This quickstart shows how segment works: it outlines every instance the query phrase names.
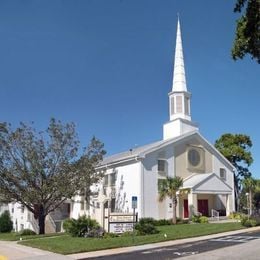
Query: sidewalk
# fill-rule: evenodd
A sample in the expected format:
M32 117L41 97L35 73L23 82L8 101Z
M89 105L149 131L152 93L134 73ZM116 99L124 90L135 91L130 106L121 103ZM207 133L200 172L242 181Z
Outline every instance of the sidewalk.
M134 252L132 251L137 251L151 249L168 246L184 244L185 243L194 242L211 239L229 235L233 235L243 233L260 230L260 226L256 227L239 230L221 233L204 236L197 237L184 239L167 241L165 242L161 242L152 244L148 244L139 246L127 247L119 248L104 250L90 252L67 255L71 258L74 259L79 259L103 256L116 254Z
M49 260L64 260L69 259L71 260L71 258L63 255L56 254L51 252L38 249L25 246L17 244L17 242L15 241L0 241L0 260L29 260L38 260L42 259Z

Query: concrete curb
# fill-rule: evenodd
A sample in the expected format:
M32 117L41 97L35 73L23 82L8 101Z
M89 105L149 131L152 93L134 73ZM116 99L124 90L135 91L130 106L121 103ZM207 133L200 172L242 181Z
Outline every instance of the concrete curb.
M138 246L126 247L111 249L101 250L75 254L67 255L69 257L73 259L77 259L90 258L118 254L144 250L170 246L174 245L178 245L191 242L195 242L200 241L216 238L229 235L233 235L243 233L251 232L260 230L260 226L259 226L257 227L256 227L244 229L234 231L230 231L226 232L203 236L190 238L175 240L168 241L151 244L142 245Z

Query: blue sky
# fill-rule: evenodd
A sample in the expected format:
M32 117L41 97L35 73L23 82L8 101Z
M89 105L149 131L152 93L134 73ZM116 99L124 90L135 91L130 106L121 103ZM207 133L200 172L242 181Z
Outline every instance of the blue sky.
M52 116L64 122L75 122L82 145L86 145L94 134L104 142L108 155L162 139L162 126L168 119L168 93L171 89L176 31L177 13L180 13L187 83L188 88L192 95L191 105L192 119L199 124L201 133L213 144L223 133L241 133L249 135L253 142L252 150L254 162L250 168L254 176L260 178L260 128L259 124L260 76L260 66L248 57L241 61L234 62L231 58L230 51L234 37L235 21L239 16L232 11L235 1L181 0L89 0L80 1L35 0L12 1L0 0L0 91L1 95L0 110L0 121L7 121L16 127L20 121L28 122L34 121L38 130L45 129Z

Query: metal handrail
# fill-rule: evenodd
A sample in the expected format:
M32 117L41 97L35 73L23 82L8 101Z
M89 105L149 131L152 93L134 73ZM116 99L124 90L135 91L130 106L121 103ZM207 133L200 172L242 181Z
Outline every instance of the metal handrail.
M211 218L214 219L216 218L219 222L219 212L217 210L213 209L211 209Z

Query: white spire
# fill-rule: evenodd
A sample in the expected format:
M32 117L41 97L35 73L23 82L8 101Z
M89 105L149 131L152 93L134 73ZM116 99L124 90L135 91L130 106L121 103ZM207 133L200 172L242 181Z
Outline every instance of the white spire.
M174 70L173 81L172 90L173 92L180 91L187 91L185 74L184 63L182 45L181 32L180 27L179 16L178 18L177 29L176 44L175 55Z
M192 131L198 130L198 126L191 121L190 101L191 95L187 90L186 84L184 64L182 46L181 34L179 18L178 16L177 32L176 41L175 57L174 70L172 90L169 94L169 109L170 121L163 125L163 136L164 140L176 137Z

